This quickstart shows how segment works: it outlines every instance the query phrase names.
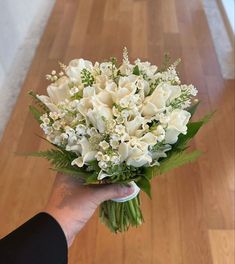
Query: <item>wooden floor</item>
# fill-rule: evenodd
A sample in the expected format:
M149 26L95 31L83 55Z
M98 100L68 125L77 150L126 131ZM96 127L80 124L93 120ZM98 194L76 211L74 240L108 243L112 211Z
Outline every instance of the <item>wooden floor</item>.
M140 229L133 229L123 235L113 235L99 222L96 214L78 236L69 253L70 264L111 264L229 264L234 263L234 159L234 81L226 81L222 79L218 63L205 16L200 0L58 0L55 6L22 89L17 103L0 145L0 238L44 208L55 174L49 170L49 165L46 161L28 157L19 157L14 153L33 151L47 147L34 133L41 133L36 123L28 112L27 108L30 101L26 92L32 89L40 93L45 93L46 82L44 75L57 67L57 61L68 63L71 58L84 57L93 61L106 59L112 56L121 57L122 48L127 45L131 59L139 57L160 65L164 51L169 51L174 59L181 57L183 62L178 69L184 82L193 83L198 87L202 104L197 117L212 109L217 111L213 119L201 132L193 143L193 147L201 149L206 153L195 164L186 166L166 175L156 178L152 181L153 189L153 197L151 201L142 195L145 223Z

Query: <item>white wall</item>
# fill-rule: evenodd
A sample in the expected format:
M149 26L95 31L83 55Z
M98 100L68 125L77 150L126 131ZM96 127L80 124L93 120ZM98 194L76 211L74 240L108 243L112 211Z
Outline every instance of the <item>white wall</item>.
M4 79L4 75L6 75L10 68L16 55L19 48L23 43L32 26L36 23L35 19L38 19L38 16L46 12L50 11L50 7L54 0L0 0L0 81Z
M0 95L0 138L11 112L12 107L13 108L29 66L30 65L41 36L44 30L47 21L54 4L56 0L0 0Z

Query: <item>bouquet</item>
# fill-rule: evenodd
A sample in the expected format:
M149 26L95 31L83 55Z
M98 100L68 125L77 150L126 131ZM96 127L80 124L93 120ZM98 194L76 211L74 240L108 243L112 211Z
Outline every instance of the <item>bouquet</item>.
M82 179L83 184L110 184L117 183L126 185L130 184L135 187L135 193L126 199L118 199L103 202L100 206L100 219L114 232L124 232L131 226L137 227L143 223L143 217L140 206L139 189L151 197L151 186L150 182L153 177L167 172L172 169L193 161L200 155L200 151L186 152L188 143L195 135L201 126L207 122L210 116L208 115L199 121L192 123L191 118L199 103L197 99L193 99L197 94L197 89L192 85L182 84L176 70L179 60L171 65L167 56L161 68L138 59L133 64L129 61L127 49L123 49L123 60L120 65L114 57L108 61L94 63L83 59L73 59L68 66L60 63L60 72L53 71L45 77L51 82L47 88L47 95L40 95L30 92L36 103L30 106L30 110L44 132L46 140L53 146L50 150L33 153L32 155L46 158L51 162L54 170Z

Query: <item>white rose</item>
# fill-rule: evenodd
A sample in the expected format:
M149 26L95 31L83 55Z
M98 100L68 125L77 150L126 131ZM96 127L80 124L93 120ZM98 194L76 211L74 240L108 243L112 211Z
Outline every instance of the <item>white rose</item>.
M169 118L168 126L167 126L165 138L166 143L173 144L178 140L178 136L180 133L185 134L187 133L187 124L191 116L191 114L185 110L175 109L170 113Z
M135 135L137 131L141 126L144 122L145 120L146 119L140 116L136 116L133 120L129 121L126 120L125 123L126 129L129 135Z
M70 94L69 90L70 90L68 86L69 80L67 77L64 76L60 78L55 82L51 84L47 87L47 92L49 96L40 95L42 96L37 95L38 98L53 112L58 112L57 104L64 101L65 100L70 98Z
M87 116L92 124L100 133L104 133L105 131L106 126L106 122L108 122L112 120L113 118L112 112L110 108L105 105L99 104L101 105L96 105L92 108L94 109L88 109Z
M97 153L97 151L92 150L92 146L91 145L85 136L83 136L81 140L79 142L79 147L78 149L80 150L81 156L72 161L71 165L78 165L76 166L81 167L86 163L92 160L94 160Z
M166 108L167 104L175 98L179 96L181 92L181 90L179 86L175 86L164 83L157 86L154 91L150 96L146 97L144 102L143 105L142 111L143 115L148 116L152 116L159 112L163 111Z
M140 167L144 165L148 164L152 162L152 159L150 154L148 151L148 144L147 144L143 142L139 142L138 146L133 146L133 148L130 144L130 142L122 142L119 147L118 152L120 156L120 162L126 161L127 165L133 166L136 167Z
M57 106L53 103L51 101L49 97L44 95L37 95L37 97L42 103L48 107L51 112L58 112L59 110Z
M48 86L47 91L48 94L52 102L52 103L57 104L64 101L65 99L69 99L70 97L69 88L68 86L69 80L66 76L62 77L55 82Z
M81 82L81 71L85 68L89 71L91 72L93 68L92 62L88 61L89 60L79 59L75 59L71 61L70 62L68 66L65 71L66 71L66 73L69 77L72 82Z
M157 136L150 132L146 133L143 137L142 136L139 140L146 143L150 146L154 146L157 142Z
M139 76L131 75L127 77L120 77L118 86L113 82L108 82L106 88L106 89L111 95L114 103L119 104L120 100L126 97L133 96L135 93L137 88L135 84L135 82Z

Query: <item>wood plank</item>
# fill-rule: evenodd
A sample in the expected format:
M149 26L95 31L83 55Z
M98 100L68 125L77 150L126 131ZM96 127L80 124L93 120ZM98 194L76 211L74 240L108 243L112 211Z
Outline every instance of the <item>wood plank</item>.
M209 230L210 243L213 259L213 264L222 264L220 263L227 264L231 264L235 262L235 241L234 230Z

